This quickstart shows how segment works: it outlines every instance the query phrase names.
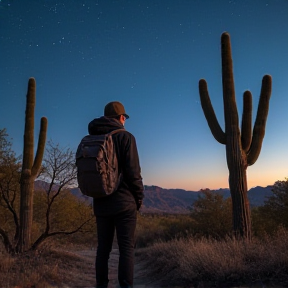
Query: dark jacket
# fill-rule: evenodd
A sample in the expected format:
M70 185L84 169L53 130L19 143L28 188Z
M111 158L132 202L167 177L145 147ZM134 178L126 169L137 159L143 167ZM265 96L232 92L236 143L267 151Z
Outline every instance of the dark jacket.
M144 197L143 191L144 191L138 154L135 137L132 134L125 130L114 134L112 136L114 143L119 167L122 177L119 187L114 193L106 197L98 199L94 199L93 204L95 215L106 215L112 212L120 212L125 209L128 205L135 205L139 207L139 203ZM88 126L88 131L90 135L94 135L105 134L117 129L122 129L124 128L118 120L112 118L108 118L103 116L104 117L97 118L90 122Z

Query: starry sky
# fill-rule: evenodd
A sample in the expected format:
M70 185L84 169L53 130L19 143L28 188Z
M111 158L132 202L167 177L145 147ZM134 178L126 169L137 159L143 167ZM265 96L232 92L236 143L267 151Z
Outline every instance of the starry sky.
M26 95L28 78L33 76L37 83L35 118L35 143L38 136L41 116L46 116L48 120L48 139L75 150L81 138L87 134L87 126L90 121L102 115L105 104L113 100L122 101L130 118L124 126L136 137L144 184L160 186L164 188L180 188L197 191L202 188L218 189L228 187L228 172L224 145L219 144L212 135L201 108L197 82L203 77L207 81L212 104L220 124L224 130L224 119L221 72L220 36L226 30L231 36L235 88L239 117L241 123L243 91L250 90L253 96L253 119L255 119L263 75L270 74L273 79L272 93L264 141L260 155L256 163L247 169L248 187L273 185L275 181L288 177L288 28L288 0L164 0L0 0L0 128L6 128L13 142L13 148L18 155L22 154Z

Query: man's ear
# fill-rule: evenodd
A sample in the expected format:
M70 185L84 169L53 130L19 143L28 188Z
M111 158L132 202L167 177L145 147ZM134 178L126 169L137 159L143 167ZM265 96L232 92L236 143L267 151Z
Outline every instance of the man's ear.
M124 115L120 115L120 121L123 126L124 126L125 121L126 119Z

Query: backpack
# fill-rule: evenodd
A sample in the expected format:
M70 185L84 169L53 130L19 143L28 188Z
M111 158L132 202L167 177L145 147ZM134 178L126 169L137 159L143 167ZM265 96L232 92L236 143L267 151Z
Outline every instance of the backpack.
M97 135L88 135L83 138L78 146L76 154L77 177L79 188L84 195L96 198L101 198L111 194L117 190L120 180L120 174L118 170L118 162L113 142L112 135L121 131L125 131L125 129L118 129L107 134Z

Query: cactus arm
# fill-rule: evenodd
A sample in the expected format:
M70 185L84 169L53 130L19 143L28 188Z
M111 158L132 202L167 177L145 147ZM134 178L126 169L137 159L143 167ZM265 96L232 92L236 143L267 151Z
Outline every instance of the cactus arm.
M271 94L272 84L272 76L268 75L263 76L261 92L258 107L257 114L254 126L251 146L248 152L247 159L247 163L249 166L253 165L256 161L260 153L265 132L266 121L267 119L269 107L269 102Z
M223 93L225 124L225 132L227 135L227 137L234 136L239 133L239 125L238 114L235 97L234 81L233 76L233 68L231 47L229 34L225 32L221 37L221 44L222 66L222 79Z
M203 111L212 134L217 141L222 144L226 144L226 138L225 134L220 126L216 116L212 105L210 99L207 87L207 82L203 79L202 78L199 82L199 89L201 104Z
M41 165L44 153L45 148L46 136L48 122L46 117L42 117L41 120L39 137L38 142L37 150L33 166L31 172L32 177L37 177L38 174L41 167Z
M242 148L246 154L249 149L251 144L252 138L252 95L250 91L245 91L243 97L243 111L241 127L241 140Z
M28 83L27 100L25 116L25 123L24 140L23 157L23 161L22 170L26 172L32 168L34 155L33 156L34 146L34 120L35 98L36 84L34 78L30 78Z

